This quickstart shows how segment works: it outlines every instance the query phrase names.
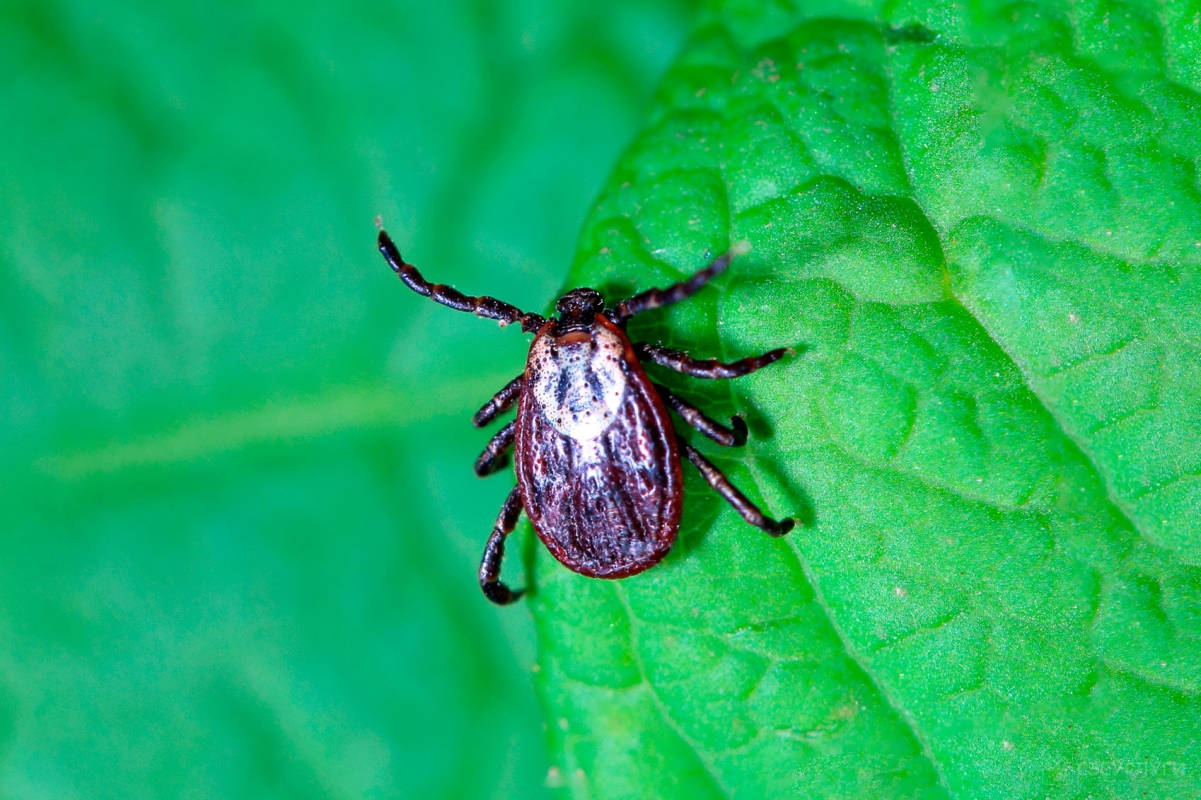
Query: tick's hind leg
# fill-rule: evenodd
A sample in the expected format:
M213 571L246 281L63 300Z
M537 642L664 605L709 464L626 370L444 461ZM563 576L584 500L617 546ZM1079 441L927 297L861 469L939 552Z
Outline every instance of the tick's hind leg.
M794 527L795 521L791 519L785 519L778 522L766 516L737 489L721 471L694 448L680 439L679 445L683 453L698 469L706 480L725 500L731 504L746 521L773 536L781 536L787 533Z
M479 580L482 591L489 600L499 605L504 605L514 602L523 594L525 590L512 590L499 579L504 550L504 540L514 528L523 506L519 490L516 486L506 498L485 548L479 571Z
M631 317L642 312L681 301L696 293L711 279L726 269L733 258L747 251L749 244L743 241L716 258L708 265L697 272L689 279L664 288L654 288L641 292L618 304L611 313L611 317L615 323L621 325Z
M747 426L741 416L731 417L731 427L727 427L711 419L698 409L680 398L658 384L652 384L664 403L690 425L714 441L724 446L740 446L746 443L747 435Z
M774 349L760 356L744 358L733 362L721 362L714 359L696 359L681 351L649 343L635 343L635 351L640 359L647 359L659 365L693 377L711 379L736 378L752 373L794 352L791 348L780 348Z
M474 466L474 470L477 476L483 477L492 473L504 466L507 460L507 450L514 442L515 422L509 422L489 441L484 450L477 459Z

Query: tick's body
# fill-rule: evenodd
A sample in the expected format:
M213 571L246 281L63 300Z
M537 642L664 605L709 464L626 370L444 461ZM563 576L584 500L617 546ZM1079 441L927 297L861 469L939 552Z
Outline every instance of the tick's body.
M668 412L669 407L702 433L727 447L745 442L746 426L738 416L724 427L650 380L641 365L642 358L695 377L722 378L742 376L779 359L788 351L782 349L727 364L693 358L657 345L632 343L623 331L626 321L635 314L687 298L727 266L734 253L727 253L686 281L665 289L647 290L606 311L601 296L591 289L575 289L557 301L558 318L548 320L489 297L468 297L447 286L428 283L412 265L405 263L386 233L380 232L378 246L390 265L410 288L443 304L508 324L518 322L524 331L535 333L524 373L510 382L480 409L472 420L481 427L517 402L517 417L495 435L476 462L476 474L487 475L502 466L508 447L514 446L518 485L507 498L486 546L479 577L484 594L496 603L508 603L520 596L498 580L504 540L524 507L540 539L560 562L577 572L593 577L616 578L636 574L660 562L675 541L679 526L682 499L681 452L747 521L776 536L791 530L792 520L777 522L763 515L703 456L675 434Z
M577 572L594 577L617 578L641 572L661 560L675 540L681 512L681 474L676 438L666 408L652 387L624 333L599 313L588 329L556 333L556 322L546 322L531 346L525 377L529 389L522 394L516 418L515 465L523 505L538 535L556 558Z

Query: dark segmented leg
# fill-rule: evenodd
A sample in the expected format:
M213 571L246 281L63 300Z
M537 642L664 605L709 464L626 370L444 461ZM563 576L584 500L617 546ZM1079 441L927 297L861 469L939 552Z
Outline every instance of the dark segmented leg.
M452 308L486 318L498 320L503 325L519 322L523 331L530 332L538 330L546 321L541 315L524 312L512 305L488 296L474 297L465 295L446 285L429 283L413 265L406 263L386 232L381 228L378 239L379 249L393 270L409 288L421 295Z
M499 605L511 604L523 594L523 590L512 590L499 579L502 559L504 554L504 540L514 527L522 508L522 502L519 490L516 486L506 498L485 548L479 571L479 580L482 591L489 600Z
M794 352L791 348L778 348L756 357L750 357L731 362L721 362L714 359L696 359L684 352L659 345L647 343L634 343L635 350L640 359L648 359L659 365L693 377L711 379L723 379L740 377L756 371Z
M782 536L791 530L796 522L792 519L785 519L778 522L766 516L738 490L720 470L695 449L681 439L679 445L683 453L698 469L706 480L725 500L731 504L746 521L773 536Z
M689 279L664 288L653 288L637 294L618 304L614 309L611 316L615 323L622 324L631 317L642 312L681 301L695 293L714 277L726 269L733 258L746 252L750 248L746 242L734 245L730 250L714 259L709 265L697 272Z
M741 446L747 441L747 427L741 416L731 417L731 427L727 427L711 419L698 409L658 384L652 384L664 403L690 425L714 441L724 446Z
M478 427L482 427L509 408L519 397L523 387L524 373L511 380L476 412L472 419L473 424Z
M474 469L477 476L483 477L494 472L506 463L507 450L512 445L514 440L515 422L511 421L506 425L491 439L475 462Z

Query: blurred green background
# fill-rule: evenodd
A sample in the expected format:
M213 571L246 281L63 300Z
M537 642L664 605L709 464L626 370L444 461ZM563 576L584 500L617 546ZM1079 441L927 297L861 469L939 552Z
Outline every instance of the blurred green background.
M543 724L529 678L534 638L525 608L493 609L480 595L474 578L479 555L511 476L478 481L469 466L488 435L469 426L470 412L520 369L526 337L422 301L398 284L373 248L377 213L404 250L430 277L539 311L561 286L580 222L622 146L634 135L659 77L685 36L693 14L684 0L576 5L530 2L161 4L9 1L0 8L0 372L0 525L0 795L11 797L535 797L547 790Z

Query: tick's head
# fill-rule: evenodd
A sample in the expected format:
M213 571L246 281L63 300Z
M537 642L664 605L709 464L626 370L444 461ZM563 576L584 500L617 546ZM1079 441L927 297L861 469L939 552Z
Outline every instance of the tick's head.
M570 324L591 323L594 317L603 310L604 302L602 296L595 290L588 288L576 288L562 296L556 303L556 310L560 317L560 322Z

